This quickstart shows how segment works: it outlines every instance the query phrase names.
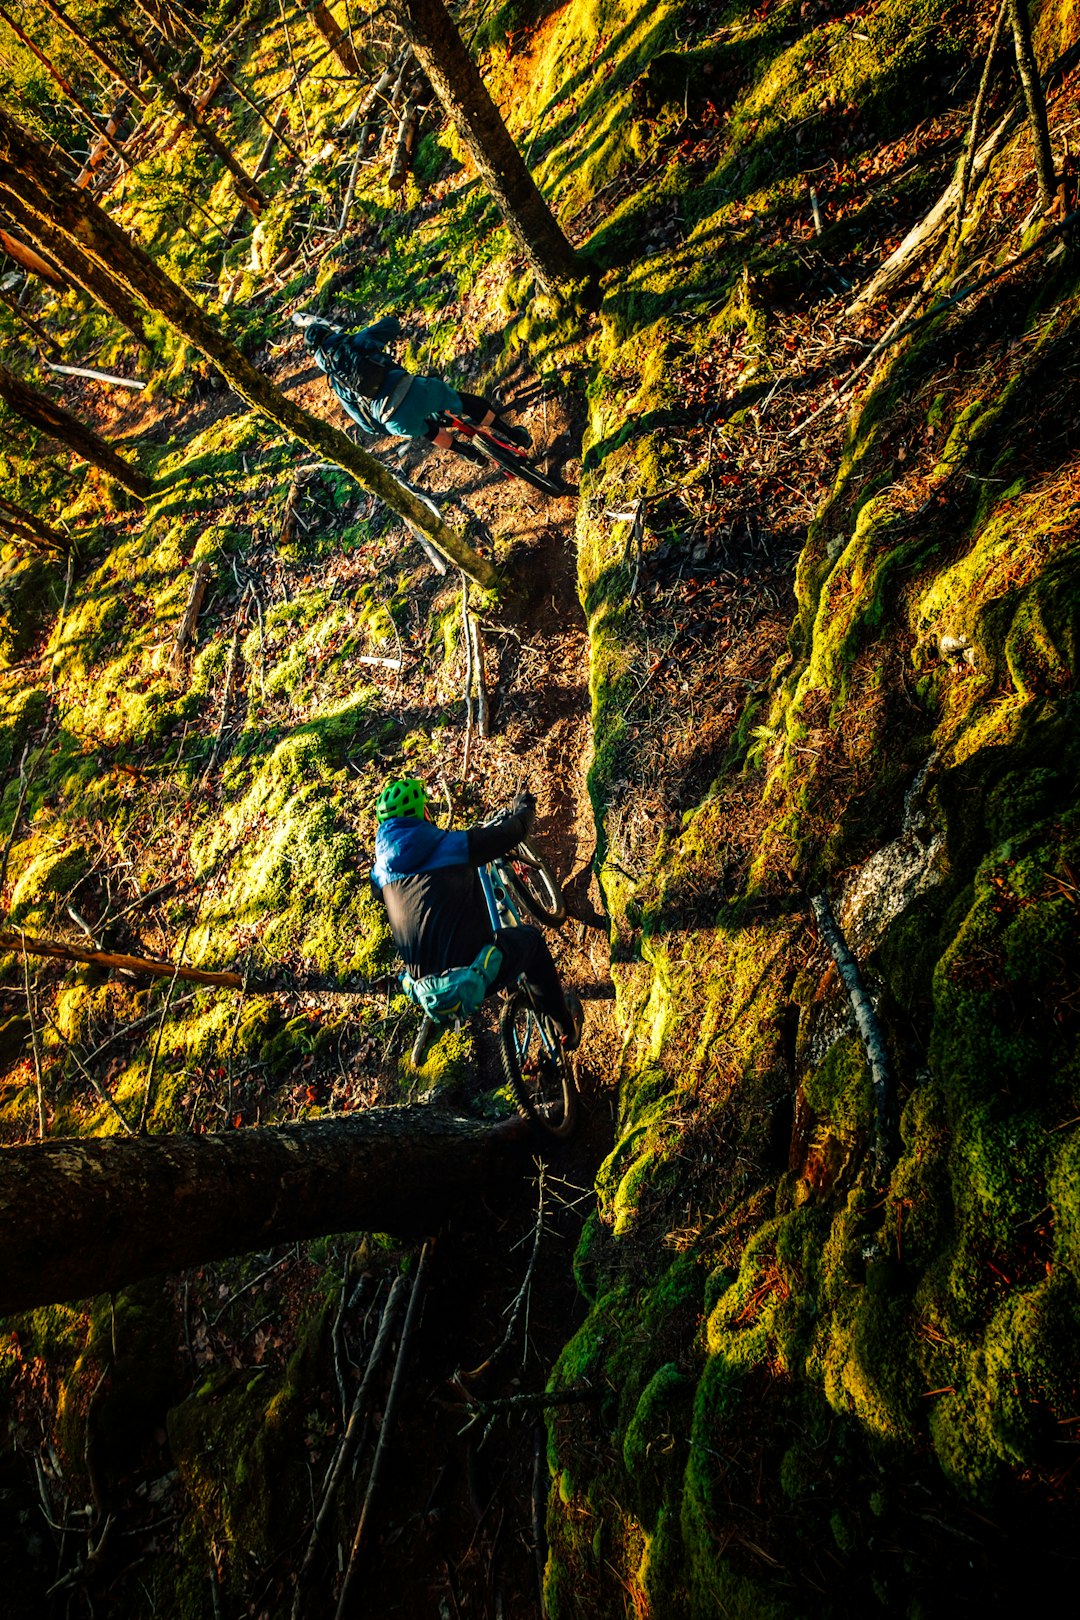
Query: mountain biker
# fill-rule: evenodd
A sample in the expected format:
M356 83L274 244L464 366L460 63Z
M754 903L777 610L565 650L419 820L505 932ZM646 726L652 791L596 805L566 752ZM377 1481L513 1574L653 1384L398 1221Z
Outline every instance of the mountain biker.
M348 333L317 317L298 311L291 319L304 329L305 343L349 416L367 433L389 433L405 439L424 440L438 447L451 449L469 461L483 464L485 458L469 443L455 440L439 418L447 410L479 426L494 426L497 432L520 448L528 448L532 441L526 430L507 424L485 397L457 391L438 376L417 376L403 369L385 350L384 345L403 335L398 319L387 316L360 330Z
M529 792L520 793L509 810L492 823L459 831L438 828L431 819L424 784L414 778L394 780L384 786L376 805L377 829L372 884L386 906L394 943L412 981L425 981L454 969L476 967L485 957L486 992L508 988L523 974L541 1008L559 1028L565 1049L574 1050L579 1045L584 1014L578 996L564 994L548 945L537 927L523 925L493 930L476 869L512 850L529 832L535 816L535 799Z

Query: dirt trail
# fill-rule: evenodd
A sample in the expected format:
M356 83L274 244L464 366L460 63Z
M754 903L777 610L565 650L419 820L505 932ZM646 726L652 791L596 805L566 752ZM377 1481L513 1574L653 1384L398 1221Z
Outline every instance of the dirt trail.
M592 1179L610 1140L615 1040L606 928L592 866L596 837L586 782L591 755L587 632L577 595L573 536L576 496L553 499L442 452L408 453L404 476L437 499L451 521L468 524L483 546L492 534L527 591L526 614L512 621L496 612L485 621L493 735L472 738L468 774L462 778L464 738L460 730L442 753L459 826L508 801L523 784L537 795L537 839L566 890L569 916L560 930L547 933L563 982L578 989L586 1005L586 1028L577 1068L586 1114L576 1138L549 1158L543 1169L543 1231L513 1340L480 1377L459 1380L459 1369L480 1367L501 1344L530 1263L536 1231L540 1173L494 1203L482 1198L439 1236L431 1286L375 1533L362 1569L369 1612L415 1617L467 1614L471 1620L540 1614L535 1519L543 1523L549 1481L543 1427L535 1411L467 1426L463 1391L489 1401L543 1390L555 1358L578 1322L581 1305L572 1280L571 1259L584 1218L593 1206ZM538 459L548 447L580 442L580 422L535 385L517 391L528 403L518 410L507 396L508 414L531 430ZM481 1093L499 1084L496 1043L486 1016L479 1045ZM321 378L296 390L306 405L337 419ZM580 471L574 461L549 462L572 488ZM389 443L374 447L394 465Z

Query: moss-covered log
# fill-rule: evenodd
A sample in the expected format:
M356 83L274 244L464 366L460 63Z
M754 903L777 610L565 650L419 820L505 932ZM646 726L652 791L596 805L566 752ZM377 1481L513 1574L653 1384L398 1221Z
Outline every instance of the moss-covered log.
M0 495L0 530L6 531L19 540L38 548L42 546L53 548L65 553L72 548L72 541L35 516Z
M493 1174L514 1168L527 1127L517 1119L492 1127L416 1106L372 1110L347 1118L194 1137L74 1139L0 1150L0 1314L116 1289L143 1277L291 1241L343 1231L371 1229L412 1235L432 1231L462 1196L485 1185Z
M218 367L238 396L324 459L337 464L427 538L462 571L485 589L495 586L498 571L380 463L338 429L303 410L256 370L188 295L91 200L68 183L43 147L0 107L0 200L14 199L50 234L56 235L120 289L144 302Z

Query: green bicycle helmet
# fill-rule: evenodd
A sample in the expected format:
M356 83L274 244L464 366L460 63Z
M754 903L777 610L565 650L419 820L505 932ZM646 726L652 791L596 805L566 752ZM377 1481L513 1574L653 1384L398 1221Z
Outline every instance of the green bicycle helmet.
M377 801L376 812L377 822L381 823L392 818L411 817L423 819L427 802L427 794L422 782L415 778L394 780L385 785Z

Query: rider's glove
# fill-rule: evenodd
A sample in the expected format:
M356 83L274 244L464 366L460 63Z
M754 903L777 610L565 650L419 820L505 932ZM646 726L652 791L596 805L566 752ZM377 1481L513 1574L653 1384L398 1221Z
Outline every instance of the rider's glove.
M536 801L534 795L527 791L523 791L518 794L511 807L511 814L524 818L526 835L531 829L535 820L536 808Z

